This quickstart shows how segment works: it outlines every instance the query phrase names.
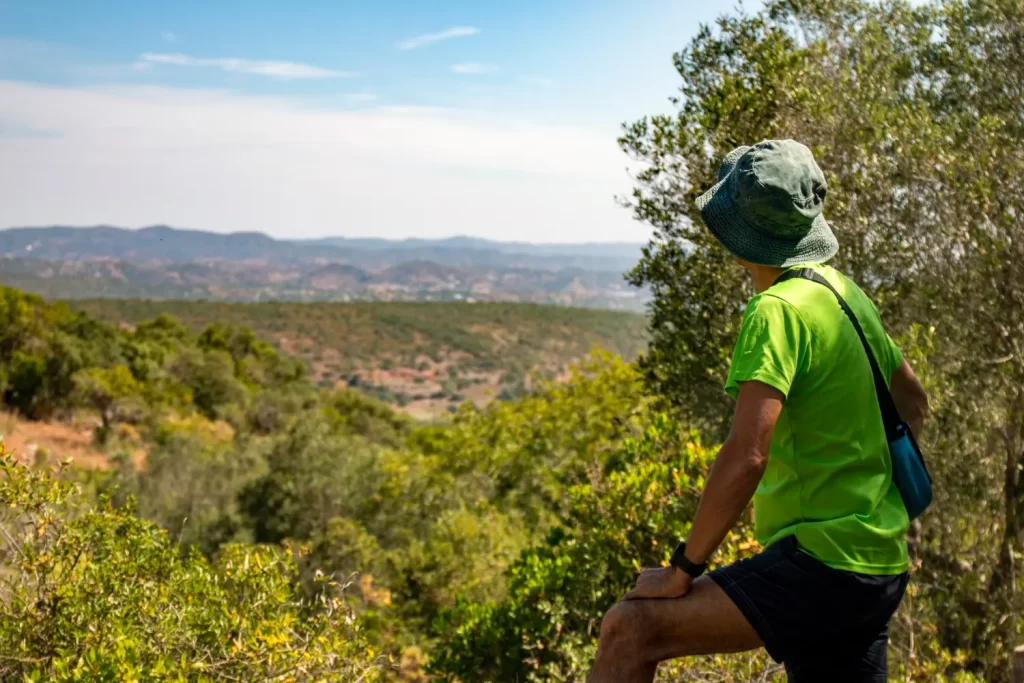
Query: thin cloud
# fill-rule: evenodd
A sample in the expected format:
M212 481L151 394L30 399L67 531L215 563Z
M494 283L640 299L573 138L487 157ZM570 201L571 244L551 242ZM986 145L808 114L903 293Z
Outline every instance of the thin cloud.
M0 225L65 224L145 225L159 223L226 230L256 230L292 237L358 232L407 237L412 225L420 236L465 233L537 241L571 241L645 239L628 211L622 211L611 198L632 188L612 127L595 130L575 122L562 125L506 117L502 112L413 107L329 107L291 98L249 95L205 88L187 89L140 85L76 87L0 81L0 119L6 126L0 146Z
M468 26L461 26L457 27L453 27L434 33L425 34L400 41L395 46L400 50L406 51L415 49L429 45L438 42L455 38L477 35L480 31L476 27Z
M351 102L371 102L375 101L379 98L375 93L363 92L345 93L345 99Z
M499 69L498 65L475 62L466 62L452 65L451 70L455 73L467 75L483 75L497 72Z
M172 32L168 31L161 32L161 37L163 41L169 43L173 44L178 42L178 38L176 34Z
M145 53L140 56L140 62L147 63L173 65L177 66L214 68L229 72L260 75L278 79L325 79L350 77L358 75L352 72L340 71L312 65L291 62L254 60L235 58L201 58L178 53Z

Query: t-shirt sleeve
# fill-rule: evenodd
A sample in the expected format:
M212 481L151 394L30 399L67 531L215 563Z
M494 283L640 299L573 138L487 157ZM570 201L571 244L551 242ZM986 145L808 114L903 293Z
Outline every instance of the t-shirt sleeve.
M740 384L746 381L759 381L776 388L787 397L798 375L807 368L810 354L809 332L796 309L790 304L774 296L762 295L752 299L745 313L740 332L734 350L725 388L727 394L734 398L738 396Z
M903 354L898 346L887 333L885 337L887 345L887 350L889 354L891 366L890 373L889 371L890 376L899 368L903 360Z

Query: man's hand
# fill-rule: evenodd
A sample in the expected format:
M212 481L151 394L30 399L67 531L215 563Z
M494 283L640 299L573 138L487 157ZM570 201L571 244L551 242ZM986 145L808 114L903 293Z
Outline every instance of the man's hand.
M644 568L637 580L636 587L624 596L623 600L650 599L670 599L682 597L688 592L693 580L689 575L672 566L652 568Z

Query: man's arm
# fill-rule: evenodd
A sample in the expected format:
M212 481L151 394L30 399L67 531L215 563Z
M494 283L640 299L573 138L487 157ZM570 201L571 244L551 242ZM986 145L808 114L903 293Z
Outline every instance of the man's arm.
M749 381L741 384L730 434L720 450L713 464L698 506L686 547L686 559L698 564L706 562L733 528L752 498L767 466L771 438L784 401L784 395L775 388L757 381Z
M893 372L890 383L890 390L901 418L908 423L915 438L920 439L922 434L923 426L928 413L928 400L926 391L907 361L903 360L902 364Z
M699 503L686 548L686 559L698 564L704 563L718 547L746 509L765 471L772 434L784 402L784 395L772 386L756 381L748 381L741 384L730 434L720 450L713 464ZM645 569L639 578L635 589L626 595L624 599L663 598L680 597L688 591L692 578L673 567Z

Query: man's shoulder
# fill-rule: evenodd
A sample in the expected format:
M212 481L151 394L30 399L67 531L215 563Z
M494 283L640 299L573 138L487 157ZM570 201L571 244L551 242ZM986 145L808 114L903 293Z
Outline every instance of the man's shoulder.
M758 293L748 300L743 313L744 320L750 320L762 316L766 313L786 303L774 294L771 290L766 290Z
M826 313L831 317L836 306L834 295L825 287L819 283L803 278L790 278L774 285L759 296L769 296L788 305L806 318L813 317L818 313ZM861 289L853 280L831 266L820 264L814 264L809 267L822 276L851 304L865 296Z
M788 297L766 290L750 299L745 310L739 336L740 341L753 337L761 337L769 339L792 337L798 330L808 328L807 322L796 304Z
M790 288L785 287L788 282L777 284L749 299L745 313L746 318L769 316L799 316L798 303L799 296L794 296Z

